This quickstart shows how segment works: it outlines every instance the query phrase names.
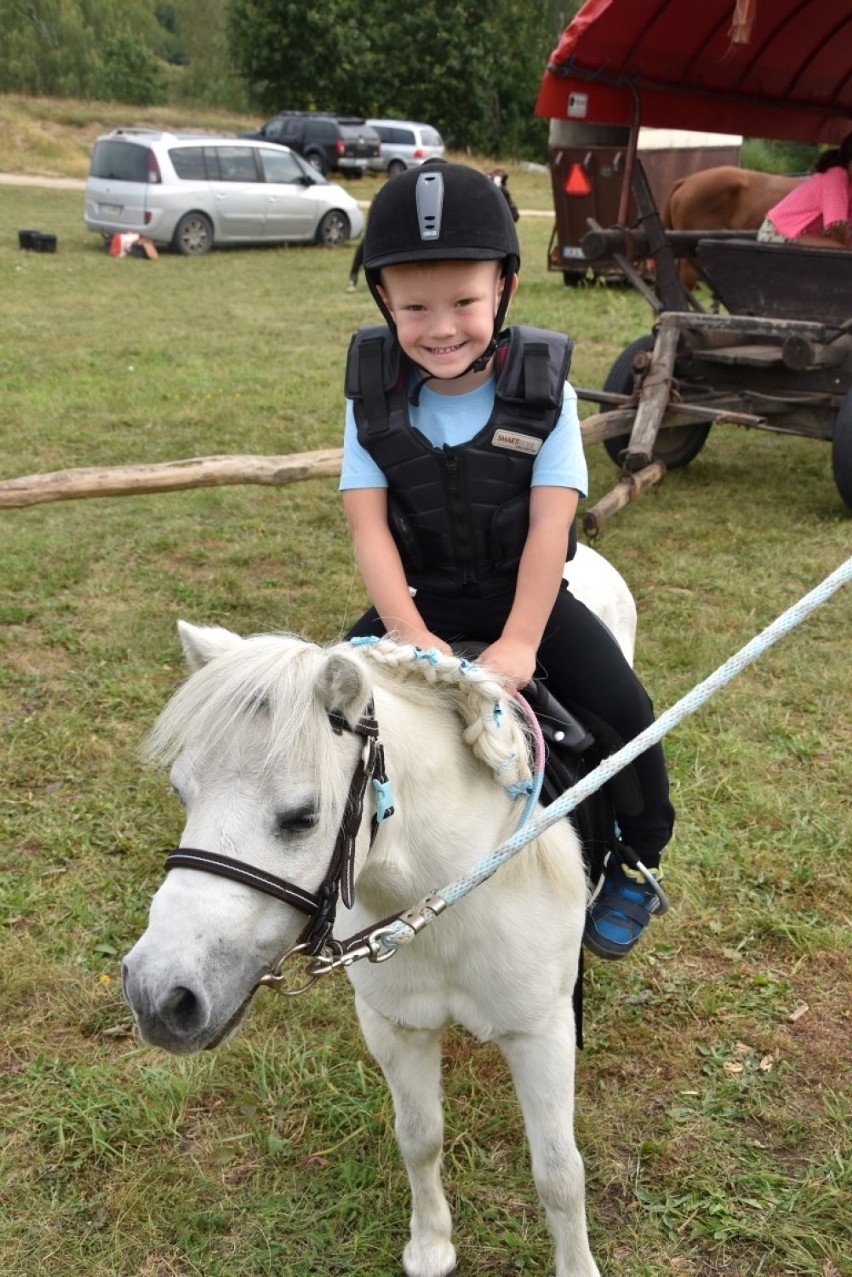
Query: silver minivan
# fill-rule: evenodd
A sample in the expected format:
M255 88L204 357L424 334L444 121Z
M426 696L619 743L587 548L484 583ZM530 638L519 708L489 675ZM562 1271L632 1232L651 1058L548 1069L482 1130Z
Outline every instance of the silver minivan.
M381 141L381 152L379 157L370 161L369 166L372 171L384 171L392 175L420 165L427 159L443 157L445 149L443 140L439 132L429 124L391 119L367 119L367 123L378 133Z
M186 255L201 255L216 245L297 242L316 242L333 247L361 234L365 218L356 200L285 147L242 138L177 133L135 128L119 128L97 139L86 185L84 221L90 229L110 238L115 232L134 232Z

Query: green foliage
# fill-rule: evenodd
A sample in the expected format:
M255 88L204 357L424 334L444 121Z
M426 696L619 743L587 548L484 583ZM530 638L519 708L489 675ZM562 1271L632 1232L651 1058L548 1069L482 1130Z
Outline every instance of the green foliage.
M270 3L257 3L253 0L232 1L228 6L228 33L231 56L246 84L252 100L267 115L286 106L291 109L320 108L353 111L368 81L369 32L350 0L326 0L322 7L304 5L298 0L274 0Z
M2 0L0 7L0 35L5 53L0 66L0 91L29 93L42 96L120 97L138 104L154 101L159 91L154 65L157 24L151 0L31 0Z
M434 124L454 149L474 149L491 155L526 154L541 159L546 147L546 122L534 117L534 104L547 56L558 36L564 11L549 0L498 0L485 7L473 0L448 0L440 6L401 7L395 0L332 0L321 10L307 10L293 0L229 0L228 23L231 57L258 109L267 114L280 109L332 109L360 114L422 119Z
M746 138L741 149L741 167L767 172L797 174L812 172L820 150L818 146L806 143L798 143L764 139Z
M120 32L102 45L102 65L95 84L96 96L108 100L123 100L134 105L151 105L159 99L162 89L162 77L157 60L149 48L127 32Z
M269 113L279 109L332 109L363 115L394 115L433 122L456 149L478 149L494 156L520 154L542 159L546 144L546 122L534 117L534 103L547 55L578 0L561 7L552 0L498 0L486 7L473 0L447 0L443 5L407 9L392 0L329 0L321 7L281 0L0 0L0 92L124 101L138 106L174 101Z
M233 110L247 110L248 98L244 86L232 69L228 44L226 16L227 0L175 0L168 8L170 28L173 32L174 49L170 61L180 65L180 74L173 82L171 95L174 99L204 106L217 106Z

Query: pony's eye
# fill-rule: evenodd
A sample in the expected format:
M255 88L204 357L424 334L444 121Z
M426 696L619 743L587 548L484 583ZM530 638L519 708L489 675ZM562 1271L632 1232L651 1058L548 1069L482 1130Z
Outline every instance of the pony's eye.
M312 810L292 811L278 813L275 818L276 833L280 835L291 835L310 832L316 826L318 819L317 813Z
M182 806L186 807L185 799L183 795L176 785L172 784L171 787L173 794L177 797L180 802Z

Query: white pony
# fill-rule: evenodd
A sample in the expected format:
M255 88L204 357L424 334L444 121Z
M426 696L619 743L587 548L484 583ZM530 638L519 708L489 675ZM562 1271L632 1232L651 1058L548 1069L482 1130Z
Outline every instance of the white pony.
M363 1033L393 1092L398 1143L408 1171L413 1207L403 1266L408 1277L447 1277L455 1268L451 1215L442 1187L441 1033L452 1021L502 1048L524 1113L535 1181L554 1238L557 1277L597 1277L586 1229L583 1166L573 1133L575 1028L572 1001L587 902L587 886L577 838L563 819L447 911L429 894L454 881L513 832L521 806L511 797L529 781L527 735L518 707L486 669L383 639L360 647L342 643L326 650L289 636L239 637L225 630L179 624L190 676L159 718L147 747L151 757L172 762L172 783L186 807L186 826L164 882L155 895L146 932L123 961L124 990L145 1041L181 1054L216 1045L234 1031L259 982L273 983L283 953L301 942L328 958L331 949L321 913L337 891L351 908L339 911L334 937L363 936L428 896L430 923L386 961L353 961L347 968ZM632 600L621 578L601 571L608 606L595 608L632 644ZM589 580L603 560L581 546L578 593L590 599ZM369 815L385 816L384 762L393 787L393 814L371 830ZM360 947L375 959L386 956L373 939ZM365 819L360 821L360 793L366 785Z

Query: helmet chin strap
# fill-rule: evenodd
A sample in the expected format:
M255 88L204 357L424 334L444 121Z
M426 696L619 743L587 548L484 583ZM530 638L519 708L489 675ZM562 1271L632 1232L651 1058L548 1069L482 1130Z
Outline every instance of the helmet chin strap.
M413 388L408 397L411 405L418 406L421 389L431 380L454 381L466 376L470 372L483 372L496 351L497 340L495 334L484 351L475 360L459 373L449 377L441 377L440 375L427 372L421 365L415 365L424 374Z

